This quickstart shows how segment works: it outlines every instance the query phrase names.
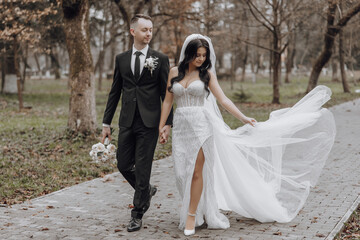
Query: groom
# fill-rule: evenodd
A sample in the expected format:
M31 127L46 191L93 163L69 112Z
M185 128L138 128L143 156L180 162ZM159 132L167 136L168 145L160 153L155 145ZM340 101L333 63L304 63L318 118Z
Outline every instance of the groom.
M103 120L102 143L107 136L111 141L111 136L110 125L120 98L122 92L122 103L119 121L119 130L117 156L117 166L122 175L135 190L133 201L134 207L131 212L131 219L127 227L128 232L138 231L141 228L143 216L150 206L150 201L158 189L154 186L149 184L153 158L154 153L159 133L159 125L161 109L161 103L160 98L164 101L167 85L167 81L169 69L169 58L163 54L152 49L148 45L152 37L153 25L150 17L142 14L137 14L131 20L131 25L130 32L134 40L133 48L116 56L115 67L113 82L109 96ZM161 130L161 135L167 137L169 133L172 122L172 111L167 120L166 126Z

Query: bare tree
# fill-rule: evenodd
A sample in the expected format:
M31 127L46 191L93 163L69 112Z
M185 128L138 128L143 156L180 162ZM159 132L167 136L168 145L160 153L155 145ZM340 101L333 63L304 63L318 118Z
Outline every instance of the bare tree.
M126 30L125 28L124 31L128 31L130 28L130 23L131 19L134 15L139 13L143 13L145 5L150 5L151 7L151 1L153 0L113 0L116 4L119 10L122 15L122 18L125 23ZM129 50L132 47L133 41L132 37L129 33L128 36L128 46Z
M38 0L24 0L20 2L14 1L3 1L0 10L0 19L2 19L2 30L0 35L0 39L5 47L5 49L8 48L7 54L13 63L11 64L6 64L8 73L16 73L16 79L19 104L19 108L20 110L24 108L23 104L22 91L25 80L25 74L22 79L19 60L22 58L26 68L26 54L28 46L33 46L39 42L39 35L35 30L36 23L41 21L50 14L56 13L55 5L51 3L51 4ZM22 48L24 53L23 56L20 55Z
M95 90L95 82L92 61L92 56L90 50L89 27L89 0L62 0L62 8L64 15L64 29L66 36L66 40L70 61L70 83L71 91L69 109L68 128L75 133L81 133L86 134L95 132L96 128Z
M333 54L331 58L331 65L332 73L332 77L331 81L334 82L339 82L338 73L338 64L339 60L337 55ZM336 50L336 45L334 47Z
M95 2L95 9L102 12L103 18L98 18L96 11L94 15L91 19L91 36L93 45L98 49L98 55L97 60L94 67L94 73L98 72L98 90L101 91L102 89L102 78L104 70L104 65L106 50L110 45L112 40L114 42L113 35L111 35L108 41L108 36L114 26L117 25L115 21L111 21L110 30L109 28L110 16L111 6L112 2L108 1L103 2Z
M351 18L357 14L360 10L360 2L358 2L350 9L335 23L336 10L340 0L328 0L327 20L327 24L326 31L324 35L324 43L322 51L318 57L313 65L308 85L306 92L310 92L314 88L316 87L320 73L325 64L328 62L332 54L335 38L342 28L348 23Z
M281 55L287 47L288 43L283 44L282 40L288 33L282 31L282 24L287 20L295 17L294 13L298 10L301 5L301 1L300 0L295 3L291 9L291 11L286 11L287 7L287 1L281 0L266 1L263 7L260 7L260 4L257 4L257 1L245 0L249 10L254 18L258 22L270 32L272 36L272 46L267 47L271 52L271 67L273 71L272 75L273 91L273 96L272 103L279 104L280 102L280 96L279 87L281 75Z
M294 60L296 52L296 29L295 29L293 21L289 21L289 18L286 22L287 27L288 31L288 46L286 50L287 51L286 58L285 67L286 65L285 83L290 83L290 75L294 65Z
M344 92L346 93L350 93L350 89L348 84L347 82L345 69L344 64L345 66L344 59L344 36L343 29L341 29L339 33L339 49L338 47L339 53L339 60L341 75L342 83ZM342 15L343 6L343 2L341 1L339 5L340 16L341 15Z
M206 24L201 18L201 12L194 11L193 4L197 0L186 0L182 1L157 1L157 7L158 11L154 12L152 16L154 21L155 31L152 38L156 39L157 38L163 40L159 42L162 49L161 50L170 56L170 58L174 59L174 64L178 63L179 58L181 49L185 36L191 32L195 29L197 29L193 32L199 32L199 25L202 23ZM166 42L166 44L161 44L162 42ZM154 44L154 40L152 43Z

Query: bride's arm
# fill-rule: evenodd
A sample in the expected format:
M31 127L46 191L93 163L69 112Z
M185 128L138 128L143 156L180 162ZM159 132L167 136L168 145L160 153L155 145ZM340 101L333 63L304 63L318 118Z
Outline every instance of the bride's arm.
M249 124L253 126L256 122L256 120L255 119L246 117L235 105L224 93L221 88L216 77L213 73L209 71L210 76L209 87L209 88L218 101L228 112L241 121L245 124L249 123Z
M173 98L174 100L173 93L168 91L168 88L171 84L171 79L176 76L177 76L178 72L177 67L174 67L170 69L170 70L168 78L167 86L165 98L163 102L161 113L160 121L159 126L159 131L161 131L165 125L173 104Z

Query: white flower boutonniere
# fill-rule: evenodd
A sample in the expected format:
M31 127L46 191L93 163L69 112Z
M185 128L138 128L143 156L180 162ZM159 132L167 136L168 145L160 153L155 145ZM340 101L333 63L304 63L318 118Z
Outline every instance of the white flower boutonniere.
M152 77L153 70L154 71L156 69L158 62L157 63L158 58L156 57L150 57L146 59L145 62L144 67L148 69L150 72Z

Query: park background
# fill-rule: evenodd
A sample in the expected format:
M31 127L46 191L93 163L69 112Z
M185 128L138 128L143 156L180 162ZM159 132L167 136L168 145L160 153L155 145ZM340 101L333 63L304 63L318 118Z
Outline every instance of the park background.
M172 66L178 63L181 47L186 36L193 33L200 33L211 37L217 57L216 70L223 90L245 114L264 122L271 111L292 105L317 85L322 84L332 88L333 98L324 106L328 107L360 97L360 13L360 2L352 0L251 0L182 0L124 0L103 1L85 0L36 0L0 1L0 56L1 66L0 123L0 205L7 206L22 202L54 191L117 171L114 162L94 163L88 155L92 145L100 140L101 122L112 80L115 55L132 48L132 39L129 33L130 19L135 13L144 13L152 16L154 27L151 47L168 55ZM157 146L155 160L171 155L171 140L166 144ZM243 125L221 108L225 121L233 128ZM112 123L114 144L116 144L120 103ZM357 214L347 231L359 231L359 218Z

